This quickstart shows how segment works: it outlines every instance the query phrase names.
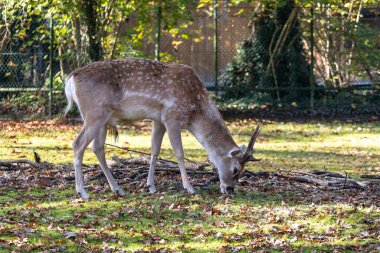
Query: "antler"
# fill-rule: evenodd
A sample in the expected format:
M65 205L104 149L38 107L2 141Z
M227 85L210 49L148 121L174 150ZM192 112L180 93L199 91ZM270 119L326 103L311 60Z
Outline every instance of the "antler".
M255 145L256 140L259 135L261 131L260 126L259 128L259 124L254 131L248 144L247 149L242 159L241 163L244 164L250 161L260 161L261 159L254 158L252 155L253 153L254 143Z
M252 156L254 150L253 150L255 142L261 131L259 124L254 131L249 142L247 149L240 161L241 167L240 171L237 174L238 178L241 175L244 169L244 167L247 162L254 161L259 161L262 159L258 159Z

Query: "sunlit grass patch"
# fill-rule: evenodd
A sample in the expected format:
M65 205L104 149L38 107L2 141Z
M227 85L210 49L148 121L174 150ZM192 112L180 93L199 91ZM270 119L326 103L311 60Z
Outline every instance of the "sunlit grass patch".
M346 172L353 176L370 172L380 173L380 168L378 162L380 158L380 126L375 123L355 124L338 122L334 123L272 123L260 123L263 129L256 146L257 156L263 158L263 162L247 167L256 170L276 170L280 169L327 170L342 172ZM35 129L30 127L23 129L21 124L18 128L3 127L0 131L3 141L0 145L0 159L4 160L8 159L23 158L33 159L33 150L40 154L42 160L57 163L71 163L73 158L71 145L82 125L78 125L61 127L57 130L50 125L46 129L39 127ZM126 127L120 130L120 138L116 144L110 135L106 142L139 151L150 152L150 124L142 126ZM238 144L247 144L252 131L257 124L252 120L227 122L232 134ZM189 132L183 131L183 141L186 157L198 161L207 161L207 154L201 146ZM139 155L110 146L106 146L106 155L109 160L112 155L124 157ZM171 159L175 159L167 136L164 137L161 156ZM97 159L89 147L85 153L84 164L97 164Z

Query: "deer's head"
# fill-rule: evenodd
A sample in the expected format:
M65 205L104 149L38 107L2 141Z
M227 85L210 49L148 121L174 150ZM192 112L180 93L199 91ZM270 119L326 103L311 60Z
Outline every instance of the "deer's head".
M253 133L246 149L243 145L239 148L232 149L228 154L224 162L224 168L220 169L219 172L220 184L221 192L225 194L233 194L235 185L237 183L244 170L245 165L249 162L253 161L253 162L262 160L253 157L254 145L258 136L259 136L261 130L259 126L257 126Z

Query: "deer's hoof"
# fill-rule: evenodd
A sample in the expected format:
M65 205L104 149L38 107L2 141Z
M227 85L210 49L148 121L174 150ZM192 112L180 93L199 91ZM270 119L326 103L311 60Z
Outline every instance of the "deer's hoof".
M89 199L89 195L86 191L82 190L84 191L78 191L77 194L80 195L81 198L85 200L88 200Z
M194 187L190 186L186 188L187 192L190 194L196 194L196 191L192 188Z
M122 189L118 189L114 191L115 193L121 196L125 196L126 195L124 191Z
M153 184L153 186L148 185L149 191L152 195L153 194L157 192L156 188Z

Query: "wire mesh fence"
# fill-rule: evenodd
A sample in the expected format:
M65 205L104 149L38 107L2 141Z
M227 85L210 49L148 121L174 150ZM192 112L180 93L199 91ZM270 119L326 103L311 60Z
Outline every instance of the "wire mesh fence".
M34 114L39 117L48 113L49 90L45 84L48 79L48 64L45 59L45 55L40 53L1 53L0 58L0 115L17 118L22 115L29 117Z
M166 31L162 31L159 41L155 40L147 41L143 45L142 49L146 55L154 55L158 42L161 59L163 58L168 61L189 65L193 67L207 87L213 87L224 70L227 65L232 61L240 44L252 34L252 13L254 9L251 5L229 6L225 0L217 9L213 16L213 8L202 8L193 10L193 21L186 25L179 34L173 34ZM153 22L157 25L158 19L157 12L152 12Z
M9 34L1 40L0 49L0 116L8 118L37 118L51 116L61 111L57 107L61 106L62 96L62 83L57 85L56 74L60 69L59 61L54 55L54 49L58 49L54 44L54 24L53 20L31 15L26 21L21 18L16 20L9 26L4 26L2 21L0 24L2 35Z
M16 91L28 89L33 90L40 90L44 88L45 81L48 77L47 68L47 63L44 57L47 56L41 53L2 53L0 56L0 74L2 78L0 80L0 91Z
M41 33L37 33L28 41L24 41L13 37L13 41L9 42L9 48L7 48L0 53L0 115L4 117L19 118L25 118L50 116L58 112L53 103L53 98L54 94L63 93L59 90L54 90L53 83L54 74L59 70L59 66L58 61L54 59L52 51L48 51L54 47L52 36L49 43L43 40L45 34ZM31 30L35 30L44 25L47 21L42 22L37 22ZM17 50L12 50L12 47L17 48Z

